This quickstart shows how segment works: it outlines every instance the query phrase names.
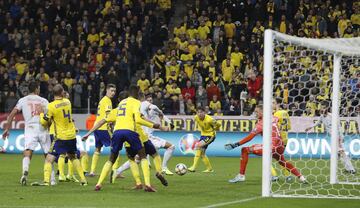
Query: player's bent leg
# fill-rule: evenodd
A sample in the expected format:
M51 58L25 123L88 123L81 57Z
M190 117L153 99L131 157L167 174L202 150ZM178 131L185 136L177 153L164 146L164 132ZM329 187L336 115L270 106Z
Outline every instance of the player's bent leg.
M175 146L172 144L166 141L164 147L166 149L164 153L162 167L163 174L164 172L167 175L173 175L173 174L167 167L168 162L172 156L175 149Z
M206 170L202 171L205 173L210 173L214 172L214 171L211 164L209 159L206 155L206 147L203 147L201 155L202 160L206 167Z
M89 171L89 154L88 156L87 152L82 151L79 153L81 153L80 157L81 163L81 165L85 174L87 174Z
M58 159L58 163L59 177L59 182L65 182L67 181L65 175L65 159L66 155L64 154L60 154Z
M85 177L84 172L81 166L81 164L79 160L76 156L75 153L68 153L68 156L77 172L80 178L80 185L84 186L88 185L87 181Z
M44 167L44 183L41 185L48 186L50 185L50 180L52 169L52 163L54 162L55 158L55 156L50 154L48 154L45 160Z
M356 171L353 165L352 164L350 159L348 155L346 155L345 151L342 149L340 149L339 152L340 159L343 164L345 168L345 172L347 173L354 174L356 173Z
M206 145L204 141L200 141L197 145L196 147L194 159L193 164L189 169L188 167L188 171L192 172L196 172L195 171L198 165L198 162L201 156L202 152L202 148L205 144Z

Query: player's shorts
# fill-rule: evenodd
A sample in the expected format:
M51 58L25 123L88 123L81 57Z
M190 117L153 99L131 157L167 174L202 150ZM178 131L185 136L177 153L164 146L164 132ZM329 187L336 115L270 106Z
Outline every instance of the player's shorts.
M157 151L155 147L151 141L149 140L143 143L145 150L146 154L149 155L153 155L158 152ZM129 156L133 158L137 155L137 151L135 151L130 147L126 147L126 151Z
M139 134L133 131L129 130L116 130L113 135L113 136L111 140L111 152L115 154L120 153L118 152L122 149L124 142L125 142L129 143L130 147L129 148L136 152L138 152L143 146L143 145L140 140L139 135Z
M149 135L149 139L155 147L157 149L164 148L166 145L167 141L159 137L151 135Z
M76 144L76 139L66 140L56 139L58 140L53 141L53 142L50 153L56 157L58 155L68 153L76 153L77 149Z
M111 138L109 132L106 130L96 130L95 132L94 130L95 142L95 147L97 148L101 148L103 146L107 147L111 145Z
M25 143L24 149L27 150L32 150L34 151L38 145L39 143L45 154L48 153L51 145L51 143L49 135L47 131L40 130L38 126L28 126L25 128L24 137L24 145Z
M201 136L200 139L200 141L204 141L206 145L205 145L201 148L206 149L208 148L208 144L209 146L213 141L214 143L214 141L216 137L214 136Z

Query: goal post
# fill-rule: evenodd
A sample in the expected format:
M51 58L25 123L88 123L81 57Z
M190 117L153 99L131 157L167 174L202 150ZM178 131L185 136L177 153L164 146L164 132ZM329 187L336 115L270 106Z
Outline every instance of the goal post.
M360 38L319 39L301 38L284 34L271 30L266 30L264 37L264 53L263 128L262 187L262 197L292 197L345 198L360 199L360 136L359 131L360 117ZM291 127L285 152L285 159L294 165L307 180L307 184L302 183L295 177L290 175L280 167L272 157L271 148L273 109L272 103L274 99L281 100L281 107L290 114ZM274 167L279 176L276 180L271 174L271 167Z

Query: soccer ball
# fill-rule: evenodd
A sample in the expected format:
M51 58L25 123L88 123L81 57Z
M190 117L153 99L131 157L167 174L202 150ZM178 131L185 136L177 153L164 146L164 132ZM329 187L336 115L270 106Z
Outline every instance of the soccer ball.
M180 175L181 176L187 173L187 168L185 164L181 163L180 163L176 165L175 170L176 174Z

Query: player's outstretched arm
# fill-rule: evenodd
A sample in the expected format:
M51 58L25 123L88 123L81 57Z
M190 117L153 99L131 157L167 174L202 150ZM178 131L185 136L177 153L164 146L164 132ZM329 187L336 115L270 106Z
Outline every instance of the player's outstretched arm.
M3 140L7 139L9 135L9 131L11 127L11 122L12 124L13 119L18 112L19 114L19 110L17 108L13 108L13 109L10 113L7 119L7 122L6 122L2 136Z
M108 122L104 119L100 120L99 122L95 123L93 127L82 137L82 141L83 141L87 140L90 135L96 130L100 128L100 127L106 123Z
M250 134L238 142L233 143L225 144L225 149L227 150L231 150L248 142L252 140L256 135L256 133L252 132Z

